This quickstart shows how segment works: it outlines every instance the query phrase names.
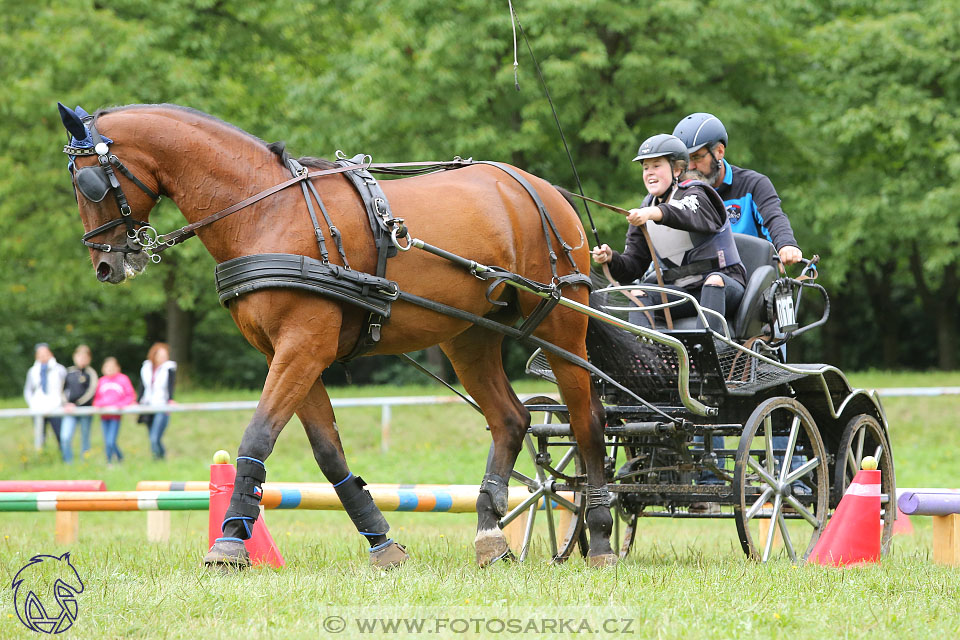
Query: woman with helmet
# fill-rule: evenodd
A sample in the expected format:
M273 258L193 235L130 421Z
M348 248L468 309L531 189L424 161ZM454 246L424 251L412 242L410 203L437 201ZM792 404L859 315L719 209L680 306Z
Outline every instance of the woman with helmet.
M611 275L624 285L644 275L653 258L640 228L645 225L663 269L663 280L668 287L684 291L695 296L703 307L724 315L732 313L740 303L745 285L745 271L741 263L722 201L712 187L699 180L678 180L688 165L687 147L681 140L671 134L658 134L644 141L634 159L643 163L643 179L648 195L640 208L630 210L625 250L622 254L611 250L606 244L593 248L592 257L600 264L609 263ZM670 308L673 318L694 316L696 311L691 303ZM711 328L722 333L719 319L706 314ZM638 324L650 326L646 314L638 313ZM652 296L644 294L639 299L645 304L655 304Z

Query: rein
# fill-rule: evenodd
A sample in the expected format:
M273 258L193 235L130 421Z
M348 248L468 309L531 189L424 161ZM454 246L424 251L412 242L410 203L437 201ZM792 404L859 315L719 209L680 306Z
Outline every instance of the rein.
M272 187L264 190L198 221L187 225L169 233L157 237L155 247L150 247L155 254L184 241L195 235L196 230L213 223L289 187L314 178L365 169L392 169L406 167L427 167L431 168L450 167L460 167L472 164L472 160L456 158L452 161L389 163L368 163L361 165L352 165L308 172L304 167L298 175ZM395 175L404 175L405 172L389 172ZM409 173L420 173L418 170Z
M307 171L305 167L300 167L296 176L281 183L268 188L202 219L165 234L160 234L147 223L133 218L127 199L113 170L114 166L156 202L161 197L141 181L113 154L109 153L109 146L96 129L94 116L88 126L94 145L93 149L65 145L62 151L70 157L96 155L101 169L109 182L109 187L117 201L121 216L107 222L84 234L81 239L85 246L105 252L136 253L147 249L153 262L160 262L159 253L196 235L196 230L209 225L287 188L314 178L353 171L374 169L389 175L418 175L434 169L463 167L474 163L471 158L463 160L458 156L451 161L432 162L428 161L393 163L367 163L314 171ZM91 238L121 225L127 226L127 244L121 246L104 243L90 242Z

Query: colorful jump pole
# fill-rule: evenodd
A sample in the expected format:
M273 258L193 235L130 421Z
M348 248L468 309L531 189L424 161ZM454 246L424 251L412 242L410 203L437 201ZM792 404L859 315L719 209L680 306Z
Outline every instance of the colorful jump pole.
M0 493L0 511L13 512L46 511L146 511L207 510L209 506L209 490L199 491L114 491L92 492L14 492ZM367 485L375 501L382 511L440 512L461 513L475 512L479 485L439 485L432 487L421 485L410 485L406 488L402 485ZM328 484L309 487L271 487L268 483L264 488L261 504L267 509L339 510L343 507L334 489ZM529 494L524 487L511 487L509 495L510 509L521 503Z

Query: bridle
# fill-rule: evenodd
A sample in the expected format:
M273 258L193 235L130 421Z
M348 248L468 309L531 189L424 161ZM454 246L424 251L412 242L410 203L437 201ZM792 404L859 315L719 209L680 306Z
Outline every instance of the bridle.
M126 196L113 168L118 170L135 184L155 202L159 201L160 195L149 188L140 180L109 150L109 145L95 128L96 116L92 116L86 124L94 144L93 148L64 145L63 152L71 157L69 166L76 189L91 202L101 202L108 192L112 192L119 209L120 217L109 221L84 234L81 239L85 246L108 253L137 253L157 246L158 233L147 223L134 218ZM91 238L120 226L126 226L126 245L92 242ZM97 155L98 165L76 169L73 160L74 156L88 156ZM157 263L161 257L151 253L150 259Z
M377 163L371 161L309 172L305 167L300 167L295 176L195 222L161 235L149 223L134 219L127 199L114 171L115 167L156 202L161 197L138 179L109 149L109 145L97 130L95 124L97 115L82 119L94 144L93 148L65 145L62 151L71 158L69 166L76 189L91 202L100 202L110 190L117 201L121 217L111 220L84 234L81 239L85 246L105 252L134 253L146 251L153 263L159 262L161 252L194 236L197 230L291 186L318 177L363 169L372 169L395 175L416 175L439 169L462 167L473 163L472 159L462 159L458 156L451 161L427 162ZM127 241L125 245L91 242L91 238L121 225L125 225ZM96 156L100 164L75 170L73 156Z

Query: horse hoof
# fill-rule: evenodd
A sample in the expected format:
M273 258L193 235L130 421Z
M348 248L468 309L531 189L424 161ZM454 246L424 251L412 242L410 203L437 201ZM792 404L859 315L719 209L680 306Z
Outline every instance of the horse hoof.
M395 542L392 542L383 548L370 553L370 565L383 570L389 570L398 567L408 560L410 556L405 552L405 547Z
M249 553L242 541L223 540L215 542L204 558L204 565L210 570L214 570L223 573L231 573L242 570L250 566Z
M479 567L486 567L500 560L514 560L515 558L509 547L506 538L499 529L479 531L475 539L476 560Z
M600 554L587 557L588 565L595 568L612 567L618 564L618 555L611 553L604 554Z

